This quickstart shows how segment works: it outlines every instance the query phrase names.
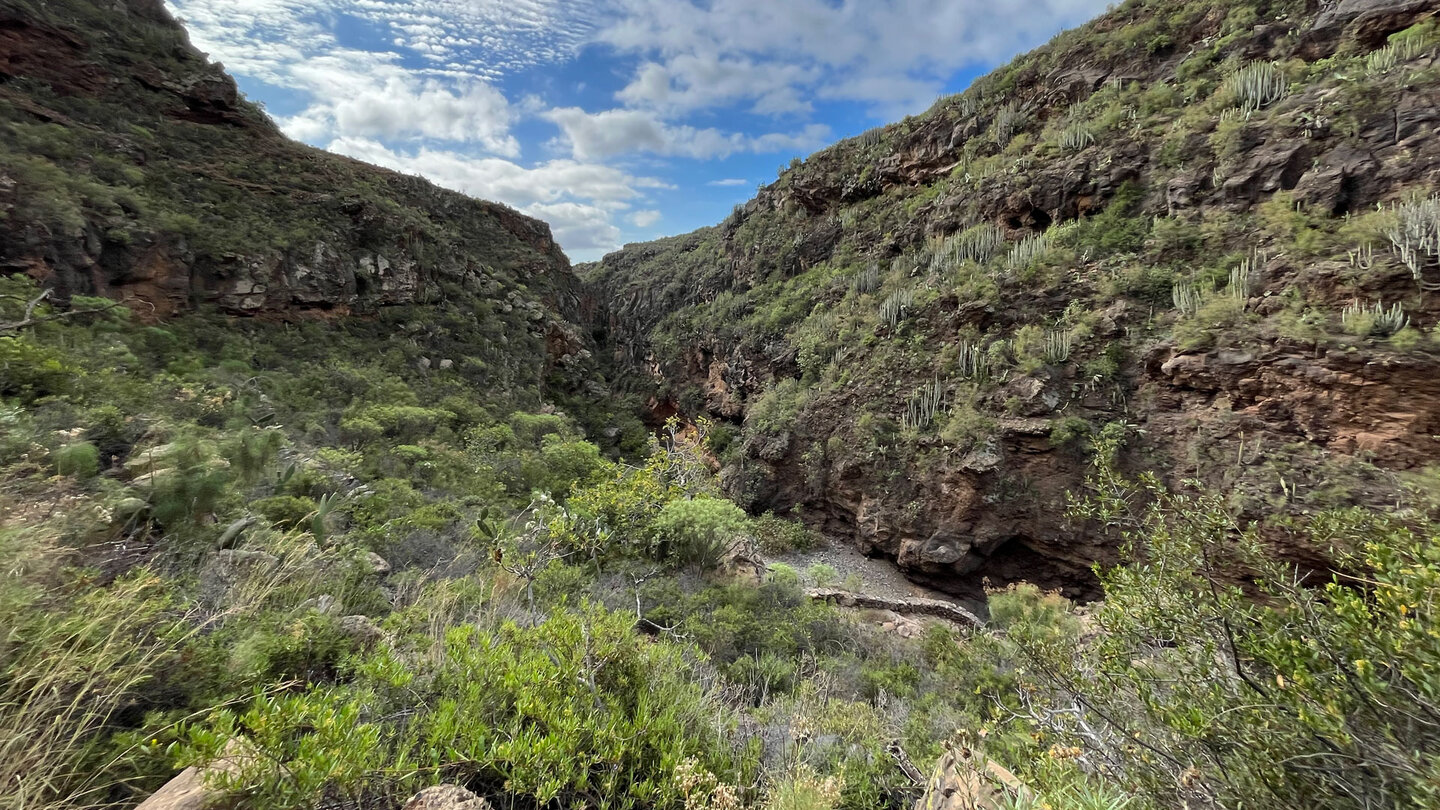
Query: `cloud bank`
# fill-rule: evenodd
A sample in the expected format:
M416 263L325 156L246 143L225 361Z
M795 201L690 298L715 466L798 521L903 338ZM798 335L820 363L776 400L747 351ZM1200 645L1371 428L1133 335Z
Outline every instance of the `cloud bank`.
M726 189L750 184L742 178L709 179L701 164L724 162L750 174L757 156L789 157L818 149L837 137L837 124L861 114L878 123L926 108L958 72L999 62L1104 9L1101 0L1039 0L1026 4L948 0L324 0L167 0L197 46L225 64L292 137L350 156L424 176L441 185L508 204L550 222L562 246L577 258L591 258L662 222L663 197L676 187ZM734 192L716 191L717 206L728 207Z

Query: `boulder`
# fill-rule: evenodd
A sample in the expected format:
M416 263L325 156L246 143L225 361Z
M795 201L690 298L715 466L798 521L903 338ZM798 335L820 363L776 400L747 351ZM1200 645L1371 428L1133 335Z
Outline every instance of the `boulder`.
M369 617L358 614L342 616L337 623L337 627L342 634L363 648L370 648L386 638L385 634Z
M116 523L125 523L137 518L150 507L146 500L136 497L127 497L116 503L112 510L112 521Z
M124 465L125 472L131 476L138 476L166 466L177 449L175 443L165 443L149 448L132 452L129 458Z
M219 604L235 587L251 577L271 572L279 566L279 558L262 551L225 549L211 553L200 570L200 593L203 599L213 604Z
M238 803L223 792L206 785L207 775L214 773L235 773L248 761L244 746L238 740L232 740L219 758L204 767L190 766L174 777L156 792L139 804L136 810L228 810Z
M362 564L369 573L381 577L388 575L392 570L392 566L385 558L374 552L367 552L362 559Z
M491 810L487 801L465 788L456 785L442 784L424 789L407 801L402 810Z
M1373 47L1382 44L1388 35L1407 27L1426 14L1434 10L1433 0L1341 0L1321 14L1305 37L1305 46L1301 49L1307 56L1318 51L1321 44L1333 47L1335 42L1343 37Z

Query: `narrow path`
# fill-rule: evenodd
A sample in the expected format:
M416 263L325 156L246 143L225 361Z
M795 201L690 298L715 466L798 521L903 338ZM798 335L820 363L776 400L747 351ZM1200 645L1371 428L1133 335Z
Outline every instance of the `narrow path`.
M783 563L796 569L806 587L843 588L852 590L857 594L889 600L918 599L934 600L958 605L980 616L989 615L982 601L959 598L909 580L892 560L884 558L869 558L847 543L827 539L825 547L766 557L766 563ZM817 582L809 573L810 566L823 564L834 568L838 574L830 582ZM845 582L852 577L859 577L859 587L849 588Z

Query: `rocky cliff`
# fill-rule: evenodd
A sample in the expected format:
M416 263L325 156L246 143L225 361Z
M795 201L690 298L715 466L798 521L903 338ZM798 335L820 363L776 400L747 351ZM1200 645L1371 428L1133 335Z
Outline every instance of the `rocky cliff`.
M546 225L501 205L475 200L408 177L304 146L286 139L260 110L240 96L232 79L195 49L158 0L20 0L0 7L0 272L27 272L65 298L74 293L120 297L142 314L164 315L204 305L235 314L295 317L369 311L380 305L433 302L449 296L507 299L510 306L538 304L558 317L570 313L575 305L575 278Z
M1434 486L1440 443L1440 305L1433 291L1440 282L1440 69L1434 4L1407 0L1345 0L1336 3L1251 1L1222 3L1129 2L937 103L930 111L832 146L789 168L719 226L619 251L585 271L600 305L594 326L633 388L651 393L656 412L715 416L728 490L754 510L790 511L957 594L1025 578L1083 597L1097 596L1089 567L1112 558L1115 536L1065 520L1065 493L1080 490L1092 438L1106 427L1128 435L1127 461L1172 479L1200 478L1231 491L1235 509L1249 518L1277 519L1345 503L1392 503L1403 490ZM1315 563L1326 549L1280 548L1293 559Z

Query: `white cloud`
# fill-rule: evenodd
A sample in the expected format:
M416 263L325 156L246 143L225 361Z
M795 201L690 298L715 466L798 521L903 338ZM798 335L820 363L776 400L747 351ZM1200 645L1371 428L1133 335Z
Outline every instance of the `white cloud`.
M382 84L367 76L355 81L352 86L334 94L335 101L318 101L301 113L285 122L287 134L306 140L315 140L328 134L350 137L423 138L474 144L492 153L510 157L519 156L520 144L508 131L518 116L502 93L484 82L468 80L453 88L444 87L434 80L417 83L405 76L390 76Z
M393 149L373 139L340 138L328 144L328 150L406 173L421 175L442 186L483 199L503 202L550 222L557 240L571 253L618 248L620 231L613 223L613 216L627 211L648 190L668 187L656 178L633 176L613 167L555 159L530 169L497 157L476 158L451 151L422 147L411 152Z
M658 222L662 219L662 215L660 211L651 209L646 209L633 212L626 219L637 228L649 228Z
M833 135L819 116L833 105L862 104L875 116L890 119L925 108L960 68L992 64L1102 10L1106 0L1035 0L1026 4L973 0L164 0L187 23L194 43L236 73L264 83L262 98L286 114L277 121L288 135L349 155L424 176L475 196L499 200L551 221L559 242L579 254L617 246L625 227L649 228L660 220L649 192L665 184L607 163L637 155L713 160L743 153L804 153L824 145ZM601 68L627 66L613 109L590 113L573 105L579 77L556 73L556 83L526 82L524 97L506 98L507 78L519 72L570 61L588 45ZM521 165L523 122L539 118L559 129L555 142L570 158ZM707 183L718 188L749 186L745 179L727 178ZM670 167L651 158L649 172L662 174ZM561 81L569 97L553 96ZM765 117L781 123L752 127Z
M569 145L577 160L601 160L632 152L649 152L700 159L721 158L740 152L768 153L786 151L810 151L824 144L831 135L828 125L810 124L797 133L771 133L753 136L742 133L726 133L717 129L665 124L651 113L637 110L615 109L591 114L577 107L552 109L542 115L561 129L563 141Z
M489 20L502 5L492 0L474 0L442 15L437 2L404 5L383 0L245 0L170 0L171 9L187 21L194 43L235 72L293 92L307 107L280 122L288 135L314 142L330 137L426 138L470 144L499 155L517 156L521 145L508 132L518 116L501 92L485 80L496 73L492 67L476 68L482 61L446 63L465 49L484 49L484 43L466 35L456 36L446 22L458 16ZM334 17L342 13L387 26L399 36L365 49L343 45L334 32ZM441 64L421 69L404 64L404 51ZM508 28L526 28L526 15L517 13ZM540 52L509 53L509 59L540 58ZM515 0L517 11L537 4L537 0ZM530 27L539 28L539 17Z
M649 114L631 110L611 110L590 114L578 108L557 108L541 114L559 127L574 156L579 160L602 159L629 152L644 151L662 152L667 149L670 139L662 125Z
M165 0L174 13L187 21L197 47L211 52L238 72L282 86L287 71L305 56L334 51L338 43L333 32L336 19L344 15L387 32L385 42L394 49L419 56L439 66L467 75L495 77L536 65L567 59L597 30L605 0L339 0Z
M1104 10L1107 0L1038 0L1028 3L999 3L988 0L716 0L705 3L670 0L615 0L621 13L600 31L597 38L624 52L640 55L644 60L618 98L628 104L664 109L698 109L732 103L749 103L755 113L805 112L808 98L818 97L865 103L892 116L899 109L914 111L929 105L951 74L968 65L994 64Z
M619 247L621 242L621 231L613 222L607 212L596 207L574 202L536 204L526 209L526 213L542 219L551 224L554 238L564 246L572 260L592 260Z
M796 88L816 81L821 75L814 67L780 63L759 63L747 57L721 57L713 53L683 53L668 59L666 63L646 62L639 67L632 82L616 94L617 99L628 104L673 113L718 106L740 100L752 100L752 111L764 114L807 113L813 109L809 103L802 100Z
M569 58L597 27L597 0L169 0L171 11L185 20L195 46L224 62L231 71L283 90L298 111L276 121L288 135L369 162L426 177L439 184L478 197L504 202L549 221L557 240L574 254L615 248L620 244L620 230L613 222L647 191L665 186L660 181L589 162L556 159L527 168L510 160L520 155L522 146L511 130L523 115L539 113L549 106L532 95L513 106L492 81L509 72ZM343 16L376 27L384 36L340 38L338 22Z

